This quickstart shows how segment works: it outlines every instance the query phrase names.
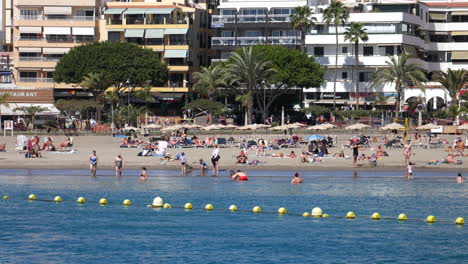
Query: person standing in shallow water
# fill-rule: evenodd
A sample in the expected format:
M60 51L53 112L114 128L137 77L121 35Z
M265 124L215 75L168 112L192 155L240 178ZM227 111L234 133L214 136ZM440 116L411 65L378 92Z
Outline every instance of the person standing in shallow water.
M96 176L96 174L98 158L94 149L90 157L89 158L89 163L91 176Z
M291 180L291 184L298 184L303 183L303 180L300 176L299 178L299 174L297 171L294 175L293 179Z
M116 177L120 177L122 176L123 164L123 159L121 155L120 154L115 158L114 162Z
M464 180L460 171L457 176L457 184L463 184L464 182Z

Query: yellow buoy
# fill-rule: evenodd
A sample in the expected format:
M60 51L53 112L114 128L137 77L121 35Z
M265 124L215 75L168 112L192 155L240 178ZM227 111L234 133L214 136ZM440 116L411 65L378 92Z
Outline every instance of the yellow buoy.
M85 201L86 201L84 197L81 197L77 198L76 202L79 203L85 203Z
M29 200L36 200L36 195L32 194L31 193L28 197Z
M371 219L376 220L380 220L381 219L381 215L377 212L374 212L371 217Z
M9 196L3 196L3 199L9 199Z
M464 225L464 218L462 217L458 217L457 219L456 217L455 223L459 225Z
M262 207L257 206L253 207L252 211L255 213L260 213L261 212L261 208Z
M104 205L108 204L107 203L107 199L106 198L102 198L99 200L99 204Z
M430 216L427 216L426 221L428 223L432 223L436 222L436 217L432 215L428 215Z
M130 206L131 205L131 201L128 199L125 200L121 203L125 206Z
M398 220L401 221L406 221L407 219L407 215L403 213L399 215L398 216Z
M282 207L278 209L278 214L287 214L287 212L286 208Z
M212 204L208 204L205 206L205 210L206 210L210 211L214 209L214 206Z
M166 202L163 206L163 208L167 208L165 209L171 208L171 204L167 203Z
M236 205L230 205L229 210L232 211L237 211L238 209Z
M152 207L163 207L163 199L161 197L157 197L153 199Z
M322 218L328 218L330 216L328 214L324 214L323 213Z
M55 196L54 198L54 202L59 202L57 203L62 202L62 198L59 196Z
M354 219L355 217L355 213L351 211L346 214L346 218L350 219Z
M305 212L301 215L304 217L308 217L311 215L307 212Z
M191 203L187 203L184 205L184 209L185 209L189 210L193 208L193 207Z
M322 217L323 213L323 210L321 208L317 207L316 207L314 208L313 208L311 213L312 217Z

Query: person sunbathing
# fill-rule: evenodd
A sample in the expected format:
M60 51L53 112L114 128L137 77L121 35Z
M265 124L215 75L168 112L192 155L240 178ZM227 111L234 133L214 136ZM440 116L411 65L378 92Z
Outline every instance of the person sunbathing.
M291 151L291 152L288 157L291 158L297 158L297 155L293 152L295 151Z
M300 158L302 163L303 161L304 163L309 161L308 158L308 157L306 153L306 152L303 151L301 154Z
M451 153L453 152L453 150L452 146L450 146L444 151Z
M282 153L278 153L276 154L272 154L272 157L276 158L280 158L284 157L284 154Z
M47 137L47 139L44 143L42 147L42 150L47 150L51 151L52 150L56 148L53 146L53 142L51 138L52 137Z
M64 147L67 147L71 145L71 142L70 137L66 137L68 138L65 140L65 142L59 144L59 148L60 152Z
M238 157L237 155L237 160L236 164L238 163L242 164L246 164L247 162L247 156L246 154L242 149L240 153Z
M446 163L451 164L455 164L456 162L454 159L454 158L453 154L448 154L446 158L444 160Z
M0 144L0 152L6 152L6 144Z
M382 147L382 145L380 145L377 147L376 154L379 158L380 157L387 156L384 154L386 154Z

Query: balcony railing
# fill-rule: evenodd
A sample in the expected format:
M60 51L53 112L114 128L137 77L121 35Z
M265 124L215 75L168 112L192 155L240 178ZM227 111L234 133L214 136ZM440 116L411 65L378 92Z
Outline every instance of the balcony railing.
M68 20L87 21L91 21L96 20L96 17L92 16L52 16L34 15L21 15L16 17L17 20Z
M20 58L19 56L19 61L42 61L47 62L54 61L58 61L61 59L58 57L40 57L42 56L34 57L29 57L21 56Z
M280 45L299 45L301 42L300 37L290 36L282 36L278 37L274 36L264 37L237 37L237 39L234 37L212 37L212 46L232 46L236 45L245 46L261 44Z
M269 14L267 15L236 15L238 16L232 15L216 15L212 16L212 25L216 26L217 25L223 24L246 23L289 23L290 21L290 15L276 14Z
M36 38L26 37L21 37L21 36L16 39L19 41L42 41L44 40L54 42L92 42L97 40L97 38L93 36L78 36L58 35L54 35L50 36L50 35L47 37L40 37Z
M47 78L29 77L19 77L18 82L22 82L37 83L54 83L53 78Z

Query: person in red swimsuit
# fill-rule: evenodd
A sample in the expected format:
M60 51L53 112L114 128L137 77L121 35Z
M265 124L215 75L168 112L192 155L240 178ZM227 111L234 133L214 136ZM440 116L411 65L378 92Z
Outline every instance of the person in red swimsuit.
M248 176L243 172L239 170L238 170L236 174L235 172L231 170L230 172L231 176L231 178L234 182L235 180L242 181L248 181Z

